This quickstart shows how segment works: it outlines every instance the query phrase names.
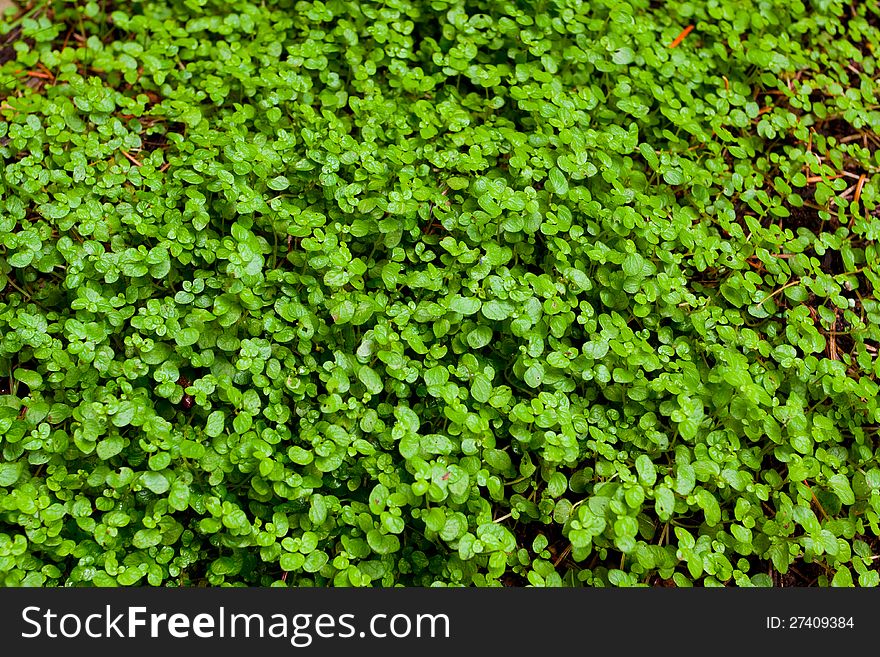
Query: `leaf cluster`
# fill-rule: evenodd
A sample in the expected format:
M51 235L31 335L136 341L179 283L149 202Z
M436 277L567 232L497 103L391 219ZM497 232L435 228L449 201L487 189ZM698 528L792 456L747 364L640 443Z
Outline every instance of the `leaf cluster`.
M880 252L877 58L880 16L874 3L837 0L617 0L514 2L506 0L134 0L128 3L54 0L9 13L0 28L0 577L2 585L595 586L766 586L783 583L876 586L880 506L878 377ZM668 47L688 24L696 28L674 48Z

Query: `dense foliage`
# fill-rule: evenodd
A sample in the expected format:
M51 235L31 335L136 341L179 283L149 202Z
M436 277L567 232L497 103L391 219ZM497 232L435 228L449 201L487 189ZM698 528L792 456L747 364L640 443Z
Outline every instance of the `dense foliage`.
M878 167L880 13L875 2L831 0L133 0L55 0L10 10L0 29L0 578L4 585L676 585L878 585L880 474L877 347L880 343Z

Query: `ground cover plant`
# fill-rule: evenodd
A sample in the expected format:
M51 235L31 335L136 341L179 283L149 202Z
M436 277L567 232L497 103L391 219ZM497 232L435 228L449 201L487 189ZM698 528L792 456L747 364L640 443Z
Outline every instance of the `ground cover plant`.
M5 586L163 585L410 586L876 586L880 504L877 385L880 336L878 169L880 11L875 2L831 0L314 0L53 0L9 8L0 30L0 581Z

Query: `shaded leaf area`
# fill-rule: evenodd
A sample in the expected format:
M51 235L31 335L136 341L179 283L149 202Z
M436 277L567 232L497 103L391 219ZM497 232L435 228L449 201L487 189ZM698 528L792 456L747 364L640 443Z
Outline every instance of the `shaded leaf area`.
M74 585L875 586L880 482L877 451L878 239L878 8L871 2L765 0L548 2L147 0L124 3L75 1L29 3L0 26L0 579L4 585Z

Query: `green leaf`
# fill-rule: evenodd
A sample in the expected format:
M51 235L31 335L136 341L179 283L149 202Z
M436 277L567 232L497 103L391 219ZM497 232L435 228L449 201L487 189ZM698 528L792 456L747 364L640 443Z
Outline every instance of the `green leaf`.
M480 308L481 304L479 300L472 297L467 297L456 295L450 300L448 308L452 311L466 316L476 313Z
M20 477L23 470L23 463L19 462L14 463L0 463L0 486L8 487L16 483Z
M564 196L568 194L569 186L564 174L560 169L555 167L549 170L547 188L550 192L560 196Z
M627 255L623 262L622 267L623 270L626 275L632 277L641 277L644 264L643 258L637 253L632 253Z
M253 424L253 418L250 413L242 411L237 414L233 419L233 431L239 435L243 435L249 431Z
M669 520L674 512L675 504L675 499L674 494L667 486L661 486L654 490L655 498L655 510L660 520L665 522Z
M501 214L501 208L488 194L484 194L477 199L480 206L489 216L494 218Z
M496 449L489 449L483 451L483 458L487 465L496 471L504 473L509 472L514 469L511 458L506 452Z
M675 491L681 495L688 495L694 488L696 481L696 477L694 469L689 463L682 463L677 466L676 471Z
M854 586L852 574L848 567L844 565L839 568L832 579L831 584L832 587L852 587Z
M416 433L420 427L420 421L418 415L410 408L406 406L398 406L395 410L395 415L405 431Z
M544 378L545 372L543 365L539 363L535 363L526 370L524 374L523 379L529 387L536 388L542 384Z
M706 519L706 523L711 527L716 525L721 522L721 509L718 501L712 493L705 489L699 489L696 494L696 499L699 506L703 511Z
M129 401L121 403L117 411L112 418L112 423L117 427L124 427L130 425L135 415L135 407L133 403Z
M385 555L394 553L400 549L400 541L396 536L382 533L375 528L367 532L367 541L370 548L374 552L379 555Z
M288 178L282 175L279 175L272 179L267 182L267 186L271 189L275 191L282 191L288 188L290 185Z
M479 326L469 332L467 336L467 341L470 347L474 349L479 349L488 345L492 340L493 333L491 328L484 326Z
M314 457L313 453L298 446L294 445L288 449L288 455L291 461L299 465L307 465L313 461Z
M436 366L431 368L424 373L424 378L427 385L434 386L444 385L449 379L449 373L444 367Z
M316 551L307 555L303 563L302 567L305 572L311 573L315 573L319 571L328 563L329 559L328 555L322 551Z
M161 472L149 471L142 473L140 481L147 488L157 495L161 495L168 491L169 487L169 483L167 477Z
M303 568L306 559L305 556L299 553L285 553L281 555L279 562L281 569L290 572L298 571Z
M382 381L378 374L370 367L366 365L362 365L358 370L358 378L365 386L368 392L375 395L381 393L384 388Z
M516 539L510 530L498 523L489 522L479 525L477 529L477 537L488 551L512 552L516 546Z
M604 342L589 341L584 344L582 348L584 355L590 358L597 360L604 358L607 353L608 353L609 347L608 343Z
M405 524L402 518L386 513L382 514L382 525L385 530L391 534L402 534L405 528Z
M42 386L43 382L42 376L37 371L21 368L16 368L13 374L14 378L28 386L32 390L37 390Z
M446 436L439 434L428 434L421 437L420 441L421 447L424 451L430 454L449 454L453 452L454 448L454 443Z
M96 452L99 458L103 460L107 460L120 453L124 447L124 439L120 436L108 436L108 437L98 442L96 448Z
M644 454L640 454L636 459L635 465L641 482L643 484L647 487L653 487L657 477L656 469L651 458Z
M321 494L314 494L311 499L310 502L309 518L314 525L320 525L326 520L328 512L328 506Z
M205 432L208 436L216 438L223 433L225 425L225 413L219 410L215 410L209 415L206 423Z
M162 533L157 529L151 528L149 529L142 529L136 532L132 540L134 547L141 549L147 549L160 544L162 540Z
M191 328L184 328L174 334L174 338L177 345L182 346L190 346L198 342L200 335L199 329Z
M169 492L168 499L169 504L174 510L183 511L188 508L190 496L190 489L188 485L179 480L174 482L171 487Z
M486 403L491 397L493 388L491 383L485 375L481 374L477 374L474 378L471 387L471 394L475 400L481 403Z
M831 489L840 500L842 504L851 505L855 503L855 496L848 478L843 474L838 473L828 478L828 484Z
M493 299L482 304L481 311L485 318L494 321L501 321L510 317L513 313L514 308L509 302L496 300Z

